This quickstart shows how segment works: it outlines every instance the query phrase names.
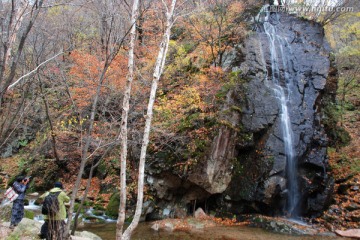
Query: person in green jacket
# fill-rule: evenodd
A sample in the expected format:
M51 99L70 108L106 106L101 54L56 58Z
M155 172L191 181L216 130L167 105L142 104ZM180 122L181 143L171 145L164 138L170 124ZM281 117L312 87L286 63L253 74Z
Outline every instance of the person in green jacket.
M57 198L59 203L59 211L55 214L52 216L44 215L44 219L45 221L41 228L40 235L41 239L52 240L54 239L59 240L63 239L63 234L65 225L66 213L65 203L69 202L71 200L70 199L63 190L63 186L61 182L55 182L54 187L49 191L40 196L40 199L44 200L47 195L52 194L57 194Z

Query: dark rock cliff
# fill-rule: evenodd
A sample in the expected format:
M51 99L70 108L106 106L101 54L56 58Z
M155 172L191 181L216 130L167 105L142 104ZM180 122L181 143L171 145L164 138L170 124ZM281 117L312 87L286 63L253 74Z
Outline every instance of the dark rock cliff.
M333 180L327 174L327 137L322 122L323 114L322 110L324 94L332 94L325 90L329 84L327 81L331 65L328 46L324 39L324 33L321 25L292 16L283 14L270 17L262 21L269 21L277 36L274 49L270 49L269 36L261 22L257 26L257 30L251 33L244 43L228 56L226 68L238 73L240 81L227 95L227 103L223 110L224 115L217 134L205 159L189 172L185 178L168 171L150 177L149 185L157 192L159 207L175 214L181 209L186 212L186 206L203 204L208 209L223 213L237 214L241 213L258 212L271 215L287 215L287 204L289 192L289 179L296 181L296 206L299 215L312 216L317 215L327 207L331 199ZM286 140L282 133L281 108L278 97L274 92L274 86L268 83L268 79L275 75L279 80L279 85L285 89L287 100L287 108L292 138L294 155L297 172L289 174L287 155L284 149ZM277 56L276 63L278 68L276 72L272 66L273 55Z
M328 74L331 64L329 60L329 50L325 41L322 27L316 23L305 21L289 15L278 15L267 20L274 26L278 39L275 39L275 54L279 59L282 54L286 59L278 62L279 74L279 85L287 88L287 104L292 133L295 157L297 161L297 171L295 178L298 183L298 198L296 203L301 215L312 215L321 212L329 203L333 185L333 180L327 174L327 139L322 122L321 101L327 82ZM237 163L242 171L235 173L230 184L224 194L228 196L231 211L242 209L270 214L286 214L287 195L289 191L289 177L287 171L287 157L284 151L286 139L282 136L282 129L280 115L282 111L272 86L266 83L275 70L271 66L271 51L267 34L260 24L259 30L248 38L243 49L246 60L239 67L242 73L242 77L248 79L248 83L241 88L246 91L246 96L240 104L242 110L241 121L237 124L243 126L243 131L252 134L254 146L250 148L237 145ZM232 95L242 94L235 91Z

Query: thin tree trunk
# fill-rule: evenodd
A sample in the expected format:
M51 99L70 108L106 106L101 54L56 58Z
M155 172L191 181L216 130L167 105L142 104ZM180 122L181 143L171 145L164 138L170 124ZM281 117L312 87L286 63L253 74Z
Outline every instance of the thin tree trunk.
M123 101L122 108L121 127L121 131L119 137L121 142L120 171L120 197L119 214L117 222L116 235L116 239L121 239L122 237L126 214L126 197L127 193L126 184L126 178L127 144L127 127L130 97L133 79L134 79L134 51L136 39L136 23L139 12L138 14L139 0L134 0L132 8L131 23L132 27L130 31L130 44L129 49L128 68L128 72L126 86Z
M74 219L73 230L72 228L71 234L74 235L76 230L78 226L78 219L80 215L81 210L86 199L88 193L90 189L92 176L93 176L93 173L96 167L101 163L101 158L94 166L94 161L92 164L89 175L87 182L86 188L81 200L81 202L76 212Z
M154 70L147 112L144 132L139 164L138 180L137 199L135 214L133 219L130 225L125 231L122 236L121 240L129 240L133 232L137 226L139 222L142 211L143 203L143 199L145 163L147 148L149 142L150 130L153 112L153 108L155 100L158 83L163 70L166 58L170 37L171 28L173 24L173 15L176 3L176 0L172 0L170 9L167 12L166 29L161 42Z
M56 164L61 167L65 167L63 166L61 166L56 147L56 139L55 137L56 135L54 131L53 123L52 123L50 115L49 110L48 102L45 96L45 94L43 90L43 85L41 80L39 76L38 81L39 79L39 86L42 99L44 103L46 116L49 123L51 133L53 152L56 160Z
M71 221L74 209L74 206L76 195L79 189L82 177L86 164L88 160L88 152L91 140L91 135L93 131L95 116L98 100L99 98L102 85L105 78L105 74L109 66L109 62L106 62L103 69L101 76L99 78L99 82L93 102L89 121L89 125L88 130L86 135L87 137L85 141L85 144L82 151L82 154L80 166L77 177L72 192L68 214L69 221L67 222L64 233L64 239L70 239L70 235Z

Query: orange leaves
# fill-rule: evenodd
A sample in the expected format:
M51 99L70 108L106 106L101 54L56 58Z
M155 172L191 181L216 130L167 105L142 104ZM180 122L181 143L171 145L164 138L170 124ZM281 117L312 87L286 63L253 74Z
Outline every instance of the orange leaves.
M221 67L218 67L212 66L208 68L203 70L204 74L199 75L199 90L202 94L204 96L214 96L220 89L222 85L227 79L226 75Z
M96 79L98 75L99 71L100 67L101 68L100 64L101 64L96 57L84 52L73 51L71 55L72 59L74 62L74 64L69 73L73 76L76 77L81 78Z
M101 75L104 70L104 62L95 56L88 53L77 51L73 51L71 55L71 59L74 63L70 69L69 73L71 80L71 85L70 89L72 93L74 101L80 109L90 105L95 94L101 79ZM112 91L118 91L123 88L125 83L126 69L127 69L126 64L127 58L119 54L117 58L112 63L105 73L105 79L101 89L101 94L108 94Z
M113 91L122 91L125 85L127 72L127 67L128 59L125 51L120 53L119 54L113 61L106 73L106 77L107 81L105 83L106 87Z
M233 16L230 16L233 17L237 17L235 16L234 15L238 15L237 14L237 13L245 11L244 10L244 4L242 2L238 2L234 1L236 2L231 3L228 8L231 15L232 13L233 15Z
M198 129L196 129L190 134L192 137L193 138L202 139L200 140L204 140L208 139L206 137L212 130L212 128L208 128L202 127Z
M96 92L97 82L99 74L101 67L100 62L93 56L87 53L75 51L71 55L74 64L69 72L69 74L72 80L72 85L70 89L73 95L74 101L79 108L83 108L89 105L93 96L94 96Z
M212 217L209 219L211 219L218 224L228 226L233 226L246 225L249 223L247 222L237 222L235 217L231 219L229 218L223 218L225 219L221 218Z
M224 226L242 226L247 225L250 223L248 222L238 222L237 223L235 219L225 219L212 217L208 216L203 216L205 217L200 217L196 218L192 217L187 217L183 219L172 219L170 218L153 222L153 226L156 226L158 230L159 229L169 229L169 226L171 226L171 230L174 231L185 231L198 230L199 225L200 227L201 225L203 229L206 233L206 229L223 225ZM215 237L214 239L219 239ZM221 239L225 239L223 238L218 238Z

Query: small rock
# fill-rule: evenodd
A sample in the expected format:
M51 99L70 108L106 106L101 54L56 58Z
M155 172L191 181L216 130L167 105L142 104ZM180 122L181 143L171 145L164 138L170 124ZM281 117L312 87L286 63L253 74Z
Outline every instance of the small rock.
M335 234L336 233L341 236L346 237L356 238L360 238L360 229L349 229L345 231L337 230L335 230Z
M345 207L347 210L352 211L360 209L360 205L355 203L350 203L349 205Z
M354 222L359 222L360 220L360 216L351 216L351 220Z
M346 194L348 189L350 188L350 185L348 184L340 184L338 187L337 192L340 194Z
M274 221L270 222L270 226L273 228L277 227L276 226L276 222L272 222Z
M196 219L206 218L207 216L207 215L203 210L202 208L199 208L195 211L194 216Z
M329 207L329 211L333 212L334 213L339 214L341 212L338 205L332 205Z
M39 195L39 193L38 192L35 192L27 194L27 196L36 197L40 196Z
M81 231L83 232L75 232L75 237L78 237L73 239L82 240L100 240L102 239L98 236L90 232L86 231Z
M152 229L156 231L160 230L159 229L159 223L155 223L151 226L151 230Z
M174 225L172 223L168 222L166 222L164 226L165 226L165 229L172 231L173 231L174 227Z

